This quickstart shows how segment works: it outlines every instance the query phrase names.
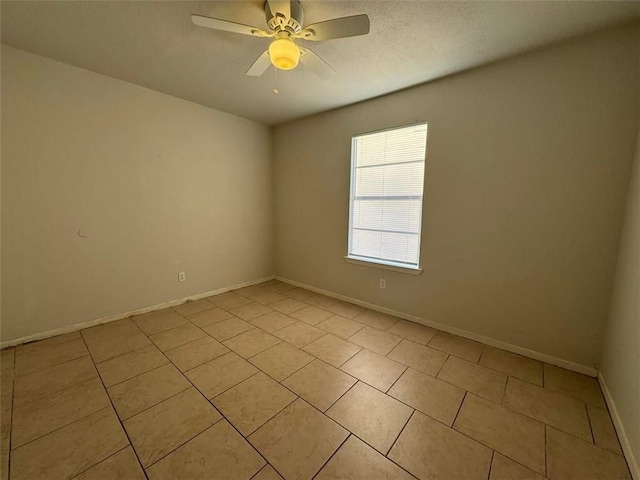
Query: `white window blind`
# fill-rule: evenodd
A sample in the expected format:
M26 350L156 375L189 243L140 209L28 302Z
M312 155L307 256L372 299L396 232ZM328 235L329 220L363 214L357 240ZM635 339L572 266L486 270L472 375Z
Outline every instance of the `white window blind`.
M352 137L352 158L349 239L348 257L361 260L412 268L419 268L419 256L427 129L427 123L423 123L379 132Z

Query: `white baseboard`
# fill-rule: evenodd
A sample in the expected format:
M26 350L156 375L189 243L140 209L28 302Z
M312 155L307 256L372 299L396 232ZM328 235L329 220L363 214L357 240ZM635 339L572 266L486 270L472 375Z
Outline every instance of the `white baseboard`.
M454 327L408 314L339 294L321 289L282 277L276 276L277 280L331 297L359 305L367 308L421 324L498 348L530 358L541 361L596 378L598 372L596 368L580 364L498 340Z
M2 349L52 337L58 335L88 328L94 326L119 320L135 315L138 315L179 305L189 301L194 301L211 296L220 294L240 288L268 281L274 279L274 275L206 292L199 294L154 305L140 308L123 313L75 324L44 332L5 341L0 343L0 349Z
M640 458L636 458L635 454L631 447L624 425L617 409L613 398L602 373L603 372L599 372L597 377L602 391L619 440L631 474L634 480L640 480Z

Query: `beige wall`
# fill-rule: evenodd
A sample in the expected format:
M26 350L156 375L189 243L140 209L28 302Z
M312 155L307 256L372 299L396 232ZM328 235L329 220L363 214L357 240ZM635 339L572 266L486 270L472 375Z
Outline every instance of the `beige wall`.
M257 279L272 274L272 197L269 129L263 125L15 49L2 46L2 337L5 341ZM178 284L177 272L185 270L187 281Z
M601 372L614 402L616 412L624 426L624 436L628 440L626 455L636 479L640 479L640 419L638 415L640 411L640 131L639 133L633 172L628 195L625 218L618 259L613 296L601 364Z
M618 242L638 121L638 27L627 27L594 35L349 107L285 124L274 130L277 273L283 277L587 366L595 366L600 352L604 322L607 317ZM424 273L418 277L344 263L347 243L351 135L424 120L429 123L421 256ZM384 292L377 287L381 276L388 281Z

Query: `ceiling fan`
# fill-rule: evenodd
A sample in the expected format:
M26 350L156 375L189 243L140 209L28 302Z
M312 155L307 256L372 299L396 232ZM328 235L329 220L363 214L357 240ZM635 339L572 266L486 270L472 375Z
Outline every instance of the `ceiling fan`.
M215 18L197 15L192 15L191 20L196 25L208 28L258 37L266 37L274 39L267 50L254 62L247 72L248 76L260 76L272 65L281 70L290 70L295 68L299 62L308 67L322 78L327 78L333 73L333 69L322 59L312 51L296 44L295 40L300 39L312 41L319 41L363 35L369 33L370 26L369 17L365 14L343 17L320 22L303 27L304 10L300 0L266 0L264 7L268 27L268 31L252 26Z

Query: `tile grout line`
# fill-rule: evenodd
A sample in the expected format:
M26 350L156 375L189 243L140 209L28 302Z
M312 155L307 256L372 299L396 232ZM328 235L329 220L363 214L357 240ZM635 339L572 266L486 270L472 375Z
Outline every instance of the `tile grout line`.
M8 439L8 448L7 473L7 477L10 478L11 469L12 447L12 441L14 422L13 424L14 406L15 389L16 371L16 361L17 359L16 352L14 349L13 368L11 386L11 402L10 425Z
M461 410L467 395L468 391L466 389L462 399L455 416L451 424L450 428L453 429L455 429L453 427Z
M547 441L547 437L548 429L546 425L544 425L544 450L545 466L544 471L545 469L545 477L548 477L548 468Z
M491 458L488 472L487 476L487 480L490 480L493 463L495 455L495 450L492 450L491 454Z
M318 470L316 471L311 480L315 480L320 473L336 454L354 433L350 432L348 429L344 429L349 433L346 437L340 444L332 453L322 464Z
M587 421L589 425L591 438L592 443L597 446L593 429L593 427L587 404L583 403L587 418Z
M94 369L97 375L99 380L103 386L104 392L108 399L112 410L121 427L121 429L124 434L132 449L141 469L148 480L148 477L140 459L132 443L128 433L125 428L123 422L120 418L115 407L102 378L100 375L87 344L81 330L81 337L86 349L88 351L93 364ZM135 321L131 323L135 325ZM96 465L97 464L93 464L92 467Z

